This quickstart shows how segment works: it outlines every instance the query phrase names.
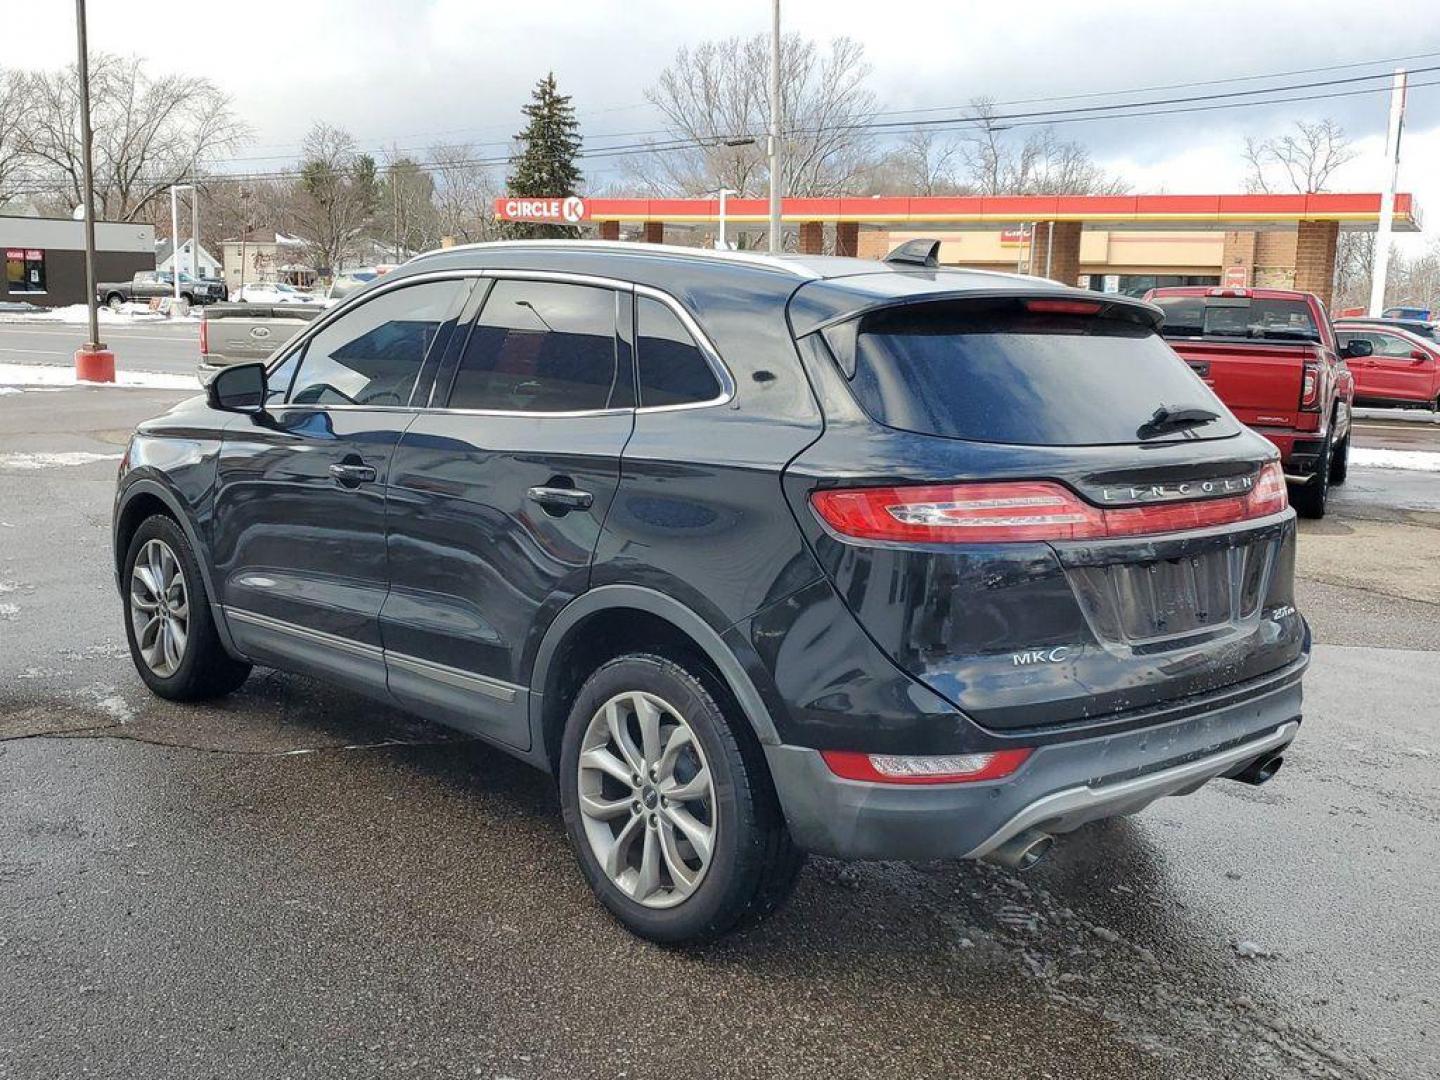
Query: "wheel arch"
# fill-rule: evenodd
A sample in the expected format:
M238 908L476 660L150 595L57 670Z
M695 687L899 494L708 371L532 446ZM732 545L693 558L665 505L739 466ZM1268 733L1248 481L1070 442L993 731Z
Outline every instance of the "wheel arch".
M632 585L604 585L581 595L558 613L541 639L531 669L530 717L532 757L555 772L569 701L589 673L589 662L605 653L604 659L635 648L688 650L709 667L748 722L751 734L762 745L779 745L780 739L768 708L745 667L718 631L681 601L653 589ZM623 626L626 631L619 637L614 633Z
M211 602L212 613L217 632L227 652L236 657L241 655L235 648L214 584L207 549L178 497L158 480L142 477L128 483L118 499L113 518L112 541L117 588L124 592L123 563L132 538L142 522L157 513L172 518L183 532L195 555L207 596Z

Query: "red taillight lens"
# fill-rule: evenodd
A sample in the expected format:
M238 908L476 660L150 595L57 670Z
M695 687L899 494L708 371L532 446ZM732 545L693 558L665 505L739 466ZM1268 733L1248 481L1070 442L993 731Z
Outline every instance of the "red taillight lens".
M1033 299L1023 302L1026 310L1033 313L1041 313L1083 315L1094 315L1100 312L1102 305L1095 301L1059 299Z
M208 321L202 313L201 322L199 332L199 346L202 357L208 354Z
M811 500L816 513L835 531L848 538L915 543L984 543L1079 540L1156 534L1221 525L1279 513L1288 505L1283 473L1278 462L1265 464L1250 491L1235 496L1214 498L1202 497L1186 501L1104 509L1091 505L1057 482L1035 481L826 490L812 493Z
M1319 404L1319 369L1315 364L1304 364L1303 373L1302 392L1300 404L1300 409L1316 409Z
M894 755L830 750L822 751L822 757L831 771L840 778L877 783L904 784L939 784L973 782L1003 778L1015 772L1031 753L1031 749L1015 749L992 752L946 755Z

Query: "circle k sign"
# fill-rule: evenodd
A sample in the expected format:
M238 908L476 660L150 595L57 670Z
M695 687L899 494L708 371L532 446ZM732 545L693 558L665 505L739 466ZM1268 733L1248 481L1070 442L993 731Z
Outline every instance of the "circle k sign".
M588 208L584 199L577 195L560 198L497 198L495 204L495 213L498 219L512 221L562 222L574 224L588 219Z

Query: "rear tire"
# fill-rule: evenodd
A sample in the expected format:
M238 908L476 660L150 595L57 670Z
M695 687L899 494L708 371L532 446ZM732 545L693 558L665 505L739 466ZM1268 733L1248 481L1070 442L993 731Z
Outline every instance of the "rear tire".
M747 722L743 716L728 716L700 674L657 654L632 653L606 662L591 675L576 696L564 731L559 776L564 823L586 881L607 909L633 934L663 944L702 941L722 935L743 920L758 920L778 907L790 893L805 856L791 842L758 747L739 726Z
M123 296L118 293L110 293L106 299L106 305L114 312L118 313L122 311L125 302Z
M1344 484L1348 475L1348 457L1352 435L1348 432L1336 449L1331 461L1329 476L1331 484L1336 486Z
M1309 481L1292 493L1291 502L1299 516L1312 519L1322 519L1326 513L1334 450L1331 434L1327 434L1321 450L1314 474Z
M156 514L143 521L132 537L123 566L122 579L126 611L126 635L137 672L152 692L169 700L188 701L219 697L236 690L248 677L252 665L229 656L219 638L197 559L182 528L171 518Z

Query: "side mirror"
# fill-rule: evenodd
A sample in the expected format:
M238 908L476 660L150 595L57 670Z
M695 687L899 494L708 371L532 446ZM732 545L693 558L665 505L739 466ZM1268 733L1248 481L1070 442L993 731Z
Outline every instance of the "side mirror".
M263 363L255 362L224 368L213 377L206 387L207 396L210 406L219 410L249 413L256 413L263 410L267 392L266 368Z
M1348 358L1359 358L1373 355L1374 349L1373 343L1367 340L1356 338L1347 343L1343 350L1343 355Z
M1422 364L1430 358L1428 353L1424 350L1418 348L1411 351L1410 356L1412 360L1417 364Z

